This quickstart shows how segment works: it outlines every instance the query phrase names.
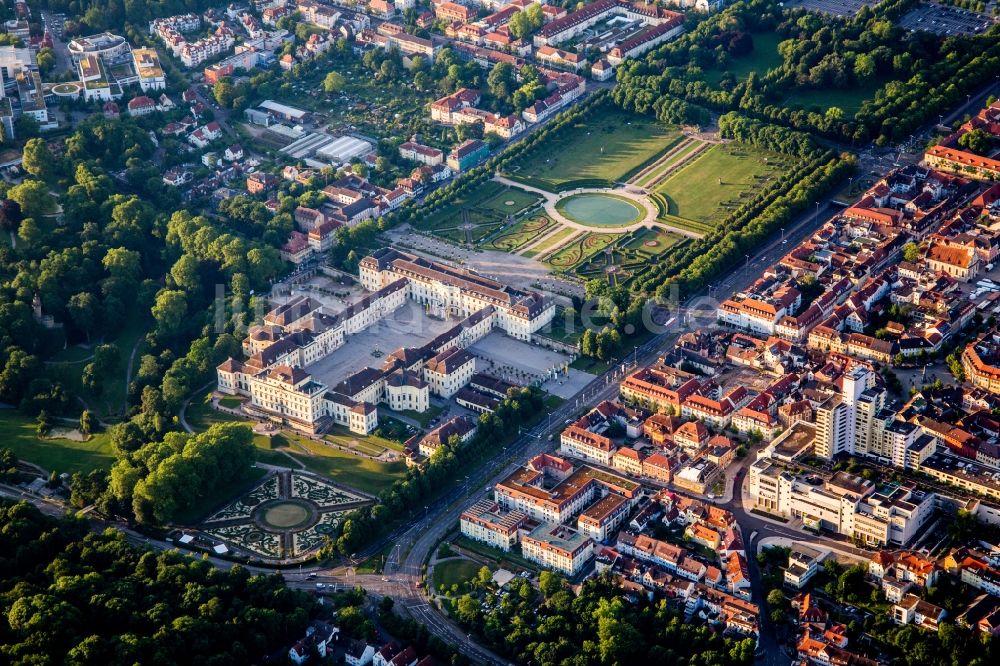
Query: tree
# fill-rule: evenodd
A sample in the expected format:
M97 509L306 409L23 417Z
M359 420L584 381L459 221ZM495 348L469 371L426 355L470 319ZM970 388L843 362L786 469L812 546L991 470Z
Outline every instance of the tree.
M908 242L903 246L902 250L904 261L912 263L918 261L920 256L920 248L915 242Z
M71 297L67 307L72 322L86 337L89 343L92 333L98 328L101 318L101 306L96 296L89 292L80 292Z
M9 198L5 198L0 204L0 228L8 232L16 232L23 218L20 205L15 201Z
M558 592L563 589L564 583L564 579L558 574L547 570L541 572L539 576L539 589L546 598L550 598Z
M46 75L52 71L56 64L56 57L52 48L44 47L38 51L36 59L37 65L42 75Z
M79 421L79 431L85 436L90 435L93 429L94 422L94 418L91 412L85 409L81 414Z
M228 77L222 77L213 85L213 97L221 108L231 108L236 94L236 91L230 78Z
M51 207L52 198L47 185L43 182L35 179L26 179L21 183L8 190L8 197L18 204L25 217L36 217L48 213Z
M459 621L467 625L471 625L477 622L480 612L479 604L475 598L467 594L460 597L456 605L456 615Z
M863 53L856 57L854 67L854 73L858 80L863 82L869 80L875 76L876 72L876 63L871 54Z
M331 94L339 92L342 89L346 82L345 78L342 75L335 71L330 71L325 76L322 84L324 92Z
M496 64L490 72L487 78L487 82L491 95L502 100L507 100L512 93L514 87L515 79L513 66L506 62L501 62Z
M22 155L22 166L27 173L46 181L52 177L55 165L55 161L46 141L40 138L32 138L27 141L24 147Z
M151 310L157 324L157 331L169 337L175 336L180 330L185 321L188 312L187 301L183 291L164 289L157 294L155 303Z
M991 153L993 145L995 141L991 134L980 128L976 128L960 136L958 142L960 146L970 151L980 155L987 155Z
M45 410L41 410L36 417L36 432L39 437L44 437L48 435L52 427L51 419Z
M5 662L38 661L55 664L186 663L240 664L255 661L258 655L272 653L301 638L317 605L306 593L288 589L280 576L253 577L238 564L229 569L220 569L176 551L158 553L130 544L123 533L116 530L92 531L86 518L49 518L27 502L0 501L0 539L5 557L4 584L17 591L5 605ZM71 498L76 506L94 503L101 512L108 508L100 490L104 474L75 475ZM81 595L77 586L85 581L87 590Z
M21 223L18 232L18 238L24 242L27 246L33 246L39 242L42 236L42 231L34 218L26 218Z

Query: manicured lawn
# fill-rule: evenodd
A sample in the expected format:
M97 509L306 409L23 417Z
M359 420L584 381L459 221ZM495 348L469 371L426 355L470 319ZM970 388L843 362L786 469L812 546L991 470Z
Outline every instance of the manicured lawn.
M554 232L538 245L525 252L523 256L528 257L532 257L537 256L556 248L563 242L572 235L578 231L569 227L565 227Z
M341 451L333 447L301 437L281 435L282 439L289 442L288 452L303 463L309 470L328 477L335 481L368 493L377 494L387 489L405 474L405 462L383 463Z
M66 439L38 439L35 430L35 421L11 409L0 410L0 447L9 448L20 459L37 464L47 470L62 473L85 472L98 468L109 469L113 462L114 458L108 435L103 432L93 434L88 442L77 442ZM73 427L70 423L56 422L57 427Z
M652 258L680 242L683 238L678 234L660 229L642 229L627 243L621 247L625 250L633 251L642 257Z
M590 374L599 375L606 371L610 368L610 364L592 357L582 356L570 363L570 367Z
M516 215L539 201L540 197L520 189L509 188L500 183L490 181L467 195L459 198L444 208L430 215L417 225L421 229L431 231L449 230L447 235L454 236L453 240L464 240L464 230L457 229L463 222L463 210L467 211L468 223L480 227L472 232L475 240L491 233L505 221L508 215Z
M359 436L340 426L335 426L323 437L328 441L369 455L378 456L386 449L398 450L401 448L398 443L375 435Z
M662 179L663 174L682 162L686 158L697 150L703 145L702 141L693 140L682 147L675 153L637 180L636 184L647 188L651 183L656 182Z
M522 220L492 237L486 244L486 248L509 252L521 247L553 227L555 223L544 215L540 215Z
M614 241L618 236L614 234L605 234L589 233L571 242L549 257L544 262L555 270L568 270L579 263L600 252Z
M523 570L538 572L540 569L538 565L522 557L514 551L506 552L488 545L468 538L463 535L459 535L451 541L453 545L473 553L489 558L497 563L498 568L504 568L516 572Z
M745 56L732 59L725 69L713 69L705 71L704 79L715 87L727 71L732 74L739 80L745 79L751 72L755 72L762 77L767 71L781 65L783 61L777 47L783 38L775 32L752 34L754 45L753 50Z
M624 112L609 103L591 112L587 119L562 130L509 171L515 178L525 178L535 185L553 191L575 186L576 181L592 186L607 185L620 181L678 142L682 136L676 128L664 125L651 118Z
M811 110L815 107L822 113L830 107L840 107L844 112L846 117L851 117L858 112L864 102L874 98L876 91L881 87L881 83L872 83L867 85L849 89L832 89L806 90L795 93L785 100L783 106L800 106L807 110Z
M443 588L447 594L453 585L461 585L476 578L477 574L483 565L470 560L460 559L445 560L433 566L433 585L435 593Z
M714 146L689 163L657 188L657 192L665 197L669 205L669 214L698 223L710 224L725 214L727 208L739 206L741 196L752 190L774 174L785 168L789 161L786 157L773 153L768 153L737 144L724 144Z

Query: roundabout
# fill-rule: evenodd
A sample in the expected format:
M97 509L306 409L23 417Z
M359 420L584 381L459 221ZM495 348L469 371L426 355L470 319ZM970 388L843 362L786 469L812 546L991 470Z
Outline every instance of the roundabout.
M610 228L629 226L642 221L646 215L646 211L636 203L627 198L609 193L582 193L569 196L559 200L556 204L556 209L564 216L573 221L588 226Z

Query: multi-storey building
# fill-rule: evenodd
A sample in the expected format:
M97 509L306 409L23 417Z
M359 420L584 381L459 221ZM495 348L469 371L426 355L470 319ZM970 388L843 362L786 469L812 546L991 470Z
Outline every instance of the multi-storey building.
M462 534L474 540L479 541L508 552L519 542L519 530L530 521L528 516L522 512L516 510L504 512L495 501L484 499L479 501L460 515L460 527Z
M546 301L540 293L523 291L481 276L471 271L456 268L392 249L382 249L362 260L359 267L360 281L365 288L374 291L398 279L404 279L409 284L409 297L440 315L468 316L486 307L495 308L497 325L512 337L522 340L530 340L533 334L552 320L556 304Z
M535 520L553 523L563 523L576 515L597 498L609 493L619 494L634 503L641 487L638 483L586 466L575 469L567 460L549 455L543 455L532 459L527 466L515 472L494 487L494 498L505 509L523 511Z
M519 291L476 275L387 249L362 261L361 282L373 292L336 315L326 314L318 303L301 296L273 310L264 318L264 326L254 327L242 346L250 357L244 362L231 358L217 368L219 391L252 397L246 408L259 416L280 419L295 427L312 432L322 431L332 423L373 430L377 423L376 404L384 403L394 410L423 412L429 408L429 393L452 397L470 382L475 372L475 360L465 349L499 326L515 337L527 339L551 318L555 305L546 303L540 294ZM269 386L268 373L275 365L286 365L309 378L301 369L321 359L343 345L347 337L362 332L402 306L409 296L425 305L434 305L439 316L465 316L461 322L419 348L398 350L389 355L381 369L366 367L352 374L330 389L318 382L306 381L312 390L320 385L324 391L306 411L295 391L260 393ZM488 397L495 405L499 400Z
M891 485L877 489L872 482L841 472L825 479L817 475L797 476L773 461L763 458L752 465L748 474L749 492L758 508L781 516L801 518L806 525L815 529L826 529L872 544L904 544L909 542L932 515L935 497L933 493L922 491L911 485Z
M544 566L564 573L569 576L573 576L579 572L593 556L594 543L593 539L567 525L544 523L522 537L521 544L523 557Z

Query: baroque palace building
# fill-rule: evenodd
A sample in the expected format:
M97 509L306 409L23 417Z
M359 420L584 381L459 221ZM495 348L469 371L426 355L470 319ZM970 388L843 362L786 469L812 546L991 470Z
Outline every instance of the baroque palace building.
M254 326L242 344L246 360L230 358L216 368L219 392L250 397L242 409L253 417L264 418L311 433L323 432L336 423L362 435L372 432L378 425L377 405L381 403L394 410L427 411L431 393L448 398L473 378L474 358L464 350L497 327L516 339L531 341L533 334L552 320L556 307L539 293L519 290L476 274L391 249L381 249L360 262L360 283L372 293L337 314L328 314L319 302L299 295L268 313L261 325ZM402 307L408 298L422 305L431 315L460 318L459 323L418 348L401 348L388 355L381 368L365 367L350 375L331 388L303 369L341 348L348 337L362 332Z

